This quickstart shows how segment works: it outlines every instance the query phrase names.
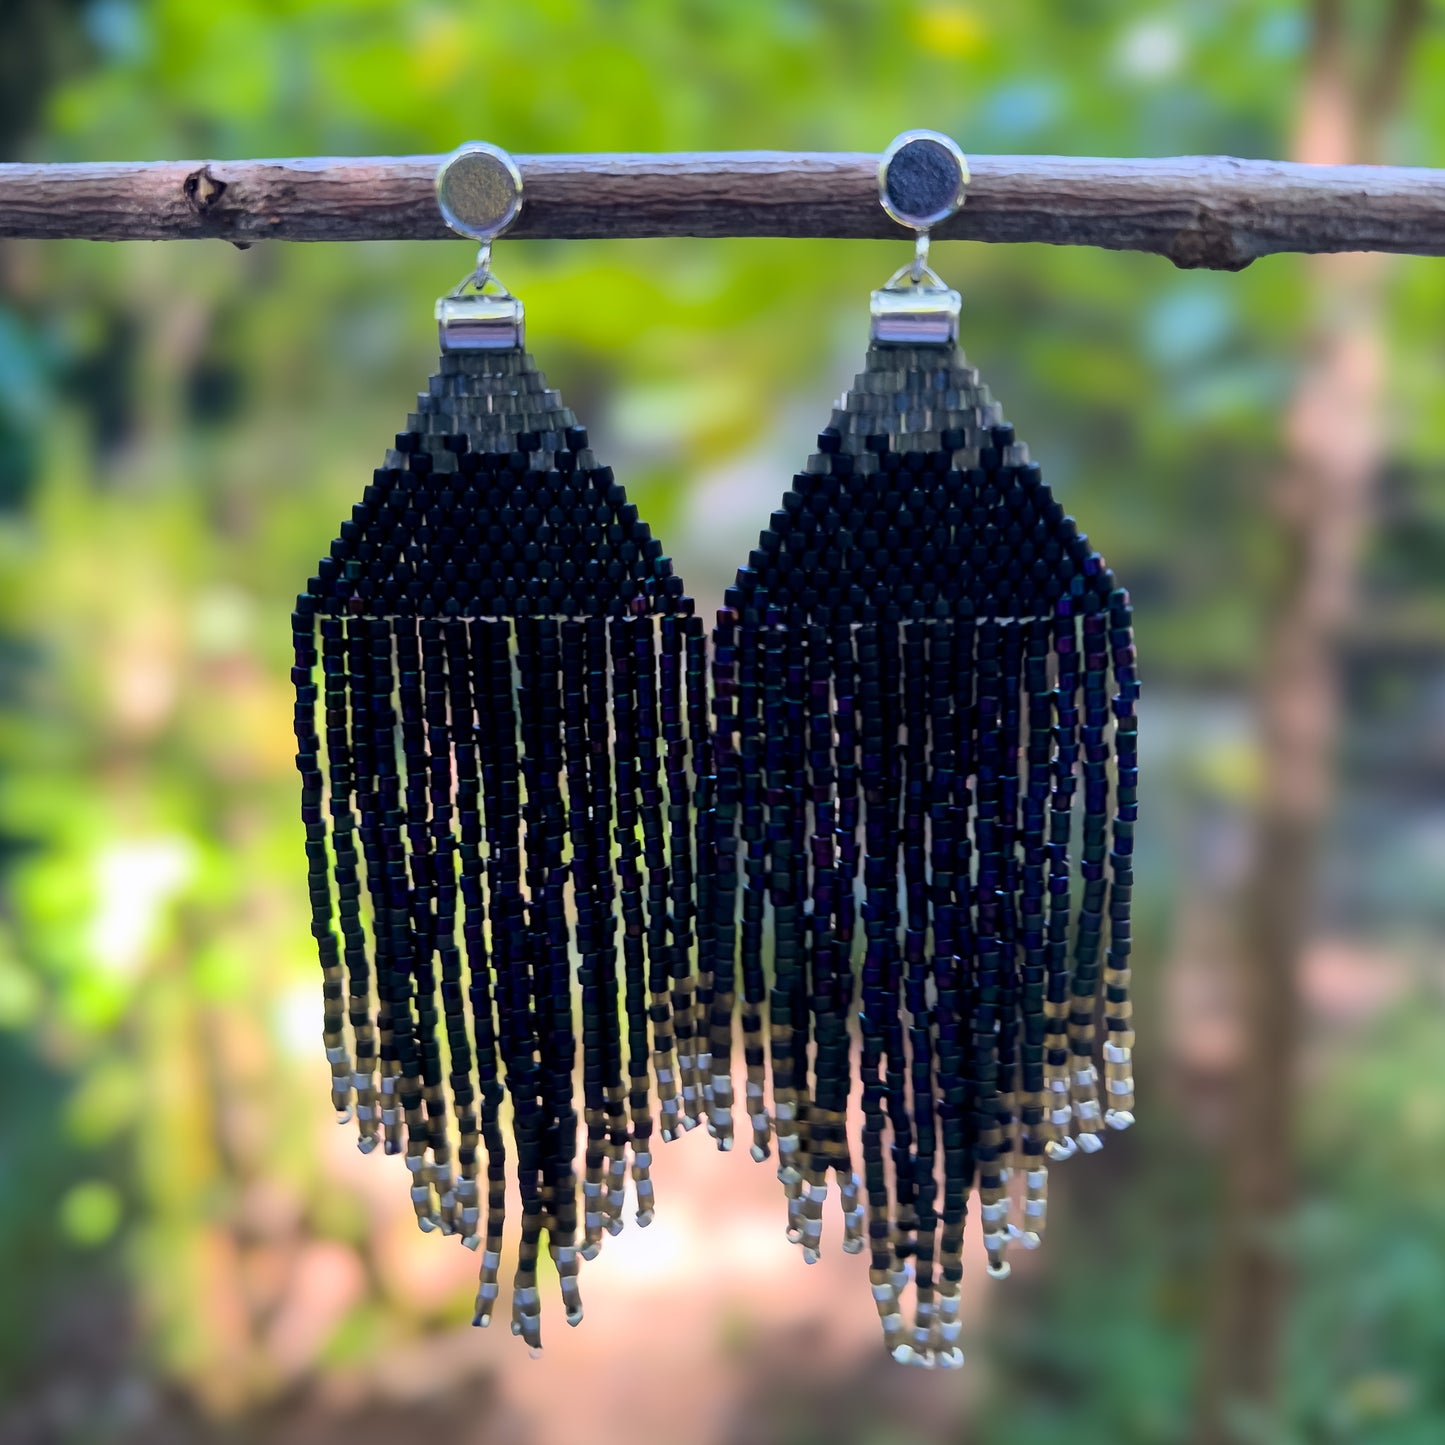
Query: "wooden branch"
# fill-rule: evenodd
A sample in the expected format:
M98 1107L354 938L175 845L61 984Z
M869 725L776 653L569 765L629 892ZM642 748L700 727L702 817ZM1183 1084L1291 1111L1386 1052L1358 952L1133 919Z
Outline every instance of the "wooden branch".
M975 156L966 207L935 233L936 238L1083 245L1158 253L1185 267L1236 269L1270 253L1368 250L1445 255L1445 171L1361 166L1320 167L1219 157L1136 159ZM243 245L257 240L343 241L446 238L432 189L438 156L56 165L0 165L0 237L110 240L219 238ZM513 237L566 239L674 236L898 237L902 230L887 219L876 200L876 157L862 153L752 153L518 156L527 198Z

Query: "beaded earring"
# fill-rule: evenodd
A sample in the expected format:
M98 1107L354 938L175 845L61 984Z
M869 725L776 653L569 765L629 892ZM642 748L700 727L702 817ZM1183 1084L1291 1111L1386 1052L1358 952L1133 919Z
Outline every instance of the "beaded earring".
M724 1005L739 975L753 1157L766 1158L775 1135L791 1239L816 1260L829 1175L841 1186L845 1250L861 1252L866 1224L872 1286L888 1349L902 1362L957 1366L962 1249L968 1196L976 1188L990 1275L1005 1277L1009 1241L1036 1248L1044 1232L1048 1162L1100 1147L1103 1128L1133 1123L1130 907L1137 780L1137 678L1128 595L1056 499L957 344L960 298L927 267L928 230L962 205L968 168L956 144L935 132L909 132L893 143L880 166L880 199L891 217L918 232L915 259L872 296L872 340L861 372L727 594L713 634L715 821L720 842L698 861L712 895L701 902L701 970ZM855 1005L862 1106L860 1185L846 1125L855 1056L847 1022ZM727 1076L726 1027L712 1041L714 1097ZM1101 1014L1106 1102L1101 1107L1094 1053ZM1071 899L1071 838L1080 842L1078 910ZM900 1292L914 1281L913 1327L905 1327Z
M438 204L451 227L482 242L477 269L438 304L441 369L299 599L293 616L298 753L313 922L324 978L324 1036L337 1115L357 1118L362 1151L405 1152L418 1224L483 1249L475 1323L487 1325L498 1295L508 1177L520 1190L522 1219L513 1298L512 1330L540 1347L537 1259L545 1229L570 1324L581 1320L577 1265L619 1228L629 1157L640 1225L652 1218L650 1067L656 1074L664 1138L698 1123L697 981L693 976L693 757L707 728L704 629L660 545L523 347L523 308L490 274L490 243L520 212L522 178L506 153L475 143L450 156L438 173ZM574 1081L579 1039L585 1134L582 1220L578 1223ZM484 1162L487 1194L484 1239L478 1188ZM510 1113L511 1167L503 1124Z

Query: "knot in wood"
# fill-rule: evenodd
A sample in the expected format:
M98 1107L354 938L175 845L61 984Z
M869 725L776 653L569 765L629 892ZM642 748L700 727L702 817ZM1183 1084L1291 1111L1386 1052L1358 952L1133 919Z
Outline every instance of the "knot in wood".
M1201 206L1192 225L1178 231L1170 240L1165 254L1179 269L1210 269L1237 272L1249 266L1255 257L1241 246L1233 226L1217 214Z
M199 216L206 217L210 215L228 188L228 184L214 176L207 164L187 175L183 183L183 193L191 209Z

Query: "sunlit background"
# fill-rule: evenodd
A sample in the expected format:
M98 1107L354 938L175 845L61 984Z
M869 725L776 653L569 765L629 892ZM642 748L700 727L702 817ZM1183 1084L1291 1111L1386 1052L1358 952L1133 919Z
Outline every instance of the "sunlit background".
M1445 915L1445 259L1269 259L1237 275L1180 272L1158 257L940 243L934 262L965 295L964 341L1056 487L1135 594L1147 685L1138 959L1141 1126L1055 1174L1050 1241L996 1286L974 1261L965 1288L967 1369L930 1377L883 1358L864 1262L836 1250L810 1270L786 1242L772 1173L695 1135L658 1151L658 1222L623 1234L582 1274L589 1318L570 1332L549 1300L541 1360L504 1331L469 1328L475 1256L415 1229L400 1159L363 1158L331 1121L292 758L287 612L434 364L431 301L470 265L468 245L0 244L0 1439L8 1442L659 1442L1005 1442L1009 1445L1445 1441ZM415 0L4 0L0 7L0 158L74 160L439 152L476 137L519 151L880 148L902 128L935 126L977 153L1199 154L1445 165L1445 7L1416 1L1007 4L848 0ZM908 255L904 242L501 242L496 266L527 305L531 346L668 545L706 614L863 356L869 291Z

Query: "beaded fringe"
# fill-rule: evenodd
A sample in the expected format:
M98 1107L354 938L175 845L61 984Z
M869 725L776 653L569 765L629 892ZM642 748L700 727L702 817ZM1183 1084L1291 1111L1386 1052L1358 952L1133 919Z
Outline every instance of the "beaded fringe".
M717 834L722 837L712 913L702 912L700 971L715 973L720 994L742 973L742 1021L754 1158L765 1158L775 1136L790 1237L816 1260L830 1176L840 1186L845 1250L862 1249L864 1207L872 1288L888 1349L903 1363L957 1365L963 1234L969 1194L976 1189L990 1275L1004 1278L1010 1241L1034 1249L1044 1235L1048 1162L1101 1147L1103 1129L1133 1123L1129 970L1138 688L1128 596L1055 499L976 374L954 348L876 345L720 610L713 638ZM855 1060L847 1023L856 1004L862 1107L862 1183L854 1171L846 1127ZM1081 836L1078 911L1072 910L1070 846ZM1094 1060L1098 1012L1104 1017L1104 1100ZM912 1327L900 1296L913 1277ZM741 890L741 934L735 937L733 893Z
M475 1323L488 1324L498 1296L509 1176L520 1190L522 1221L512 1302L513 1331L540 1348L539 1248L545 1230L570 1324L582 1318L577 1265L620 1228L629 1163L640 1225L652 1219L650 1074L655 1073L664 1138L699 1122L695 1008L690 751L706 728L703 630L668 558L527 355L517 351L450 356L300 599L293 615L297 729L313 920L324 980L324 1033L337 1115L357 1120L362 1151L405 1152L418 1223L482 1250ZM579 1221L575 1084L580 1035L584 1138ZM486 1162L485 1234L479 1188Z
M846 1251L870 1250L870 1279L888 1349L903 1363L957 1365L964 1218L976 1190L990 1275L1006 1276L1009 1243L1036 1248L1045 1230L1048 1162L1100 1147L1104 1128L1133 1122L1129 970L1138 685L1128 597L1055 498L956 348L876 346L727 596L709 641L660 545L523 352L449 356L293 613L298 761L335 1110L357 1121L360 1148L406 1153L418 1223L483 1250L475 1322L487 1324L497 1303L509 1177L523 1204L511 1327L540 1348L539 1251L545 1230L570 1324L581 1320L578 1268L621 1223L629 1165L641 1225L654 1214L650 1145L704 1123L723 1150L734 1143L733 1047L740 1016L747 1123L755 1160L777 1151L789 1238L817 1260L830 1181L838 1186ZM861 1159L848 1127L855 1086L861 1087ZM1104 1095L1094 1059L1101 1016Z

